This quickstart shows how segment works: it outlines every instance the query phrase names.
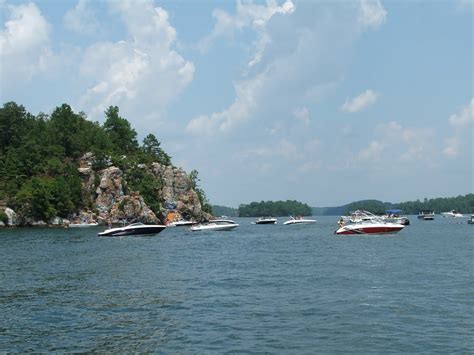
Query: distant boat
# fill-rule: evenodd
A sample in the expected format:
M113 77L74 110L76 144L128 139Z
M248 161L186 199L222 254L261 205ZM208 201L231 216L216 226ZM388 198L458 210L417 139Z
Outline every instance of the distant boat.
M284 222L283 224L286 225L306 224L310 224L318 222L317 221L313 219L308 219L301 217L294 217L290 216L290 219Z
M215 219L217 220L212 220L208 222L195 225L190 228L191 231L220 231L231 230L239 226L235 221L227 219Z
M383 216L383 219L388 222L398 223L404 225L409 225L410 223L409 219L405 216L401 216L402 210L396 209L386 210L386 215Z
M97 222L82 222L80 223L71 223L69 224L69 228L74 228L91 227L95 227L99 225Z
M269 224L275 224L277 223L277 219L272 217L261 217L254 222L254 224L262 224L260 225Z
M423 210L419 212L418 217L419 219L428 220L434 220L434 211L432 210Z
M461 218L465 216L459 212L460 211L452 210L448 212L443 212L440 214L444 217L455 218Z
M474 215L472 215L471 214L470 219L468 219L467 223L470 224L474 224Z
M105 231L97 234L100 236L104 236L108 237L117 236L126 236L149 235L153 235L157 234L167 228L163 225L148 225L141 223L134 223L124 227L113 228L105 230Z

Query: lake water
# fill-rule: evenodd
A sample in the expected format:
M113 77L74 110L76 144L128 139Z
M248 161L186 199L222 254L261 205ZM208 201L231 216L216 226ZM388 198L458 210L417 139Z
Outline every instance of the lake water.
M104 228L78 229L16 229L0 230L0 352L86 352L93 351L116 352L214 353L233 352L303 353L326 352L410 352L445 353L474 351L474 225L468 225L465 219L448 220L436 215L436 221L420 221L412 215L410 225L396 235L374 236L334 236L337 217L317 217L318 224L293 226L251 225L252 219L236 219L241 227L229 232L190 232L184 229L171 228L154 237L99 238L95 234Z

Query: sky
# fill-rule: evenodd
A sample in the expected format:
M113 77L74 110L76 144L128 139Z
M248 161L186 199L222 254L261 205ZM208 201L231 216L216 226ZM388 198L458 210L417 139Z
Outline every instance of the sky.
M474 120L473 67L473 24L474 4L472 0L435 1L299 0L238 1L80 0L0 1L0 103L15 101L33 114L49 113L65 102L77 112L84 111L90 120L103 123L106 108L114 104L136 130L140 141L150 132L157 137L174 164L188 170L199 170L200 184L211 203L235 207L242 203L265 200L297 200L313 206L335 206L363 199L397 202L427 198L455 196L473 192Z

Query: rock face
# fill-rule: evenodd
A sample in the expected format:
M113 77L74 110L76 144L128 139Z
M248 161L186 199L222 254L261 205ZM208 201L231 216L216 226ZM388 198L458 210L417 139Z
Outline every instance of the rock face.
M110 213L110 217L112 221L128 221L141 222L147 224L156 224L161 223L154 213L146 204L141 196L137 193L132 193L129 195L121 196L112 206Z
M6 225L12 226L16 225L18 221L17 220L17 215L12 209L8 208L7 207L4 211L4 212L8 218Z
M86 209L69 216L72 221L96 221L100 224L120 224L134 222L153 224L165 223L182 219L199 221L213 217L203 211L198 194L194 191L192 182L184 170L173 166L166 166L155 162L150 165L138 164L137 168L152 176L159 182L156 186L161 186L156 192L156 200L160 201L160 209L157 216L145 202L139 191L124 192L124 186L127 186L123 171L117 167L111 165L111 161L102 162L103 169L94 169L95 159L93 153L88 153L81 157L78 170L82 181L82 194ZM54 217L48 222L26 219L23 224L35 226L43 226L50 225L57 226L68 224L70 220ZM7 207L4 212L8 218L6 225L18 225L19 221L15 212Z
M118 198L124 195L122 185L122 180L123 172L119 168L115 167L111 167L105 169L100 172L100 181L99 185L96 189L97 197L95 203L96 206L99 211L105 211L110 209L113 204L117 202Z
M90 196L93 207L98 211L99 222L106 223L110 222L115 223L138 221L145 223L165 223L170 220L185 219L199 220L204 219L210 219L211 216L203 212L197 193L192 188L192 183L187 174L180 168L153 163L149 166L140 163L137 167L150 173L160 182L161 189L157 191L157 198L161 203L161 208L158 217L145 202L139 191L132 191L127 194L123 193L126 183L123 172L118 167L110 166L102 170L96 171L92 169L94 157L89 153L81 158L79 171L83 179L83 191L86 196Z
M202 207L197 194L192 188L192 183L187 174L180 168L172 166L163 166L158 163L152 163L152 172L162 183L162 187L160 199L163 201L161 213L169 220L175 220L183 218L188 219L192 218L196 220L205 219L212 217L202 211Z

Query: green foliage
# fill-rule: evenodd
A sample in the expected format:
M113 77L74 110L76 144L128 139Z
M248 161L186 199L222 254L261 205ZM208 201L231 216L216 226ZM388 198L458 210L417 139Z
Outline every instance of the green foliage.
M161 205L158 196L158 192L161 188L161 182L157 179L149 172L143 168L136 167L127 169L126 168L124 177L127 182L127 190L132 191L138 191L143 198L145 202L151 209L155 214L158 214Z
M114 148L114 151L118 152L122 152L126 154L135 152L138 148L138 144L136 138L137 134L135 130L131 128L130 124L127 120L123 118L118 115L119 109L117 106L111 106L105 111L106 116L106 120L103 127Z
M427 199L425 198L423 202L418 200L414 201L411 201L395 204L395 207L402 210L407 214L417 214L421 210L429 209L435 211L435 213L439 213L453 210L454 209L466 214L474 214L474 194L468 194L466 195L460 195L455 197L441 198Z
M198 182L200 181L198 174L199 174L197 170L194 169L190 172L189 177L191 181L191 186L196 193L197 193L201 206L202 211L207 212L205 213L213 214L213 211L212 206L209 202L204 191L198 186Z
M417 214L422 210L432 210L438 213L447 211L456 210L466 214L474 214L474 194L468 194L454 197L429 199L425 198L423 201L417 200L398 203L392 203L375 200L366 200L354 202L346 205L335 207L313 208L313 213L316 215L342 215L358 209L366 210L378 214L382 214L389 209L401 209L404 214Z
M8 217L4 212L0 212L0 221L2 222L6 225L8 222Z
M164 165L171 165L171 160L168 154L166 154L160 146L161 144L153 134L148 134L143 141L142 150L145 155L143 162L158 162ZM152 161L146 161L147 156L148 158Z
M243 204L239 206L238 212L240 217L249 217L272 216L283 216L294 215L307 216L311 215L311 208L306 204L296 201L286 200L288 201L275 201L277 202L269 201L253 202L249 204Z
M383 215L387 210L393 208L393 204L376 200L362 200L364 201L359 201L351 203L346 206L344 214L347 214L353 211L360 210L365 210L375 214Z
M224 206L216 205L212 205L212 209L213 213L217 216L221 216L223 215L231 217L238 217L238 209Z
M30 218L47 221L54 216L66 217L84 207L91 207L91 197L82 194L81 179L78 172L78 158L90 151L95 157L92 168L99 170L114 164L123 170L131 191L139 191L145 201L155 212L159 212L160 202L157 198L157 191L160 187L160 181L145 170L138 167L139 163L147 163L158 162L165 165L171 164L171 157L164 152L158 139L152 134L147 135L141 148L137 142L137 134L128 121L120 116L118 107L112 106L107 109L103 126L96 122L89 121L83 112L75 113L69 105L64 104L54 109L51 116L40 113L36 117L27 112L24 107L8 101L0 109L0 197L16 210L23 220ZM100 183L97 174L94 181L96 186Z

